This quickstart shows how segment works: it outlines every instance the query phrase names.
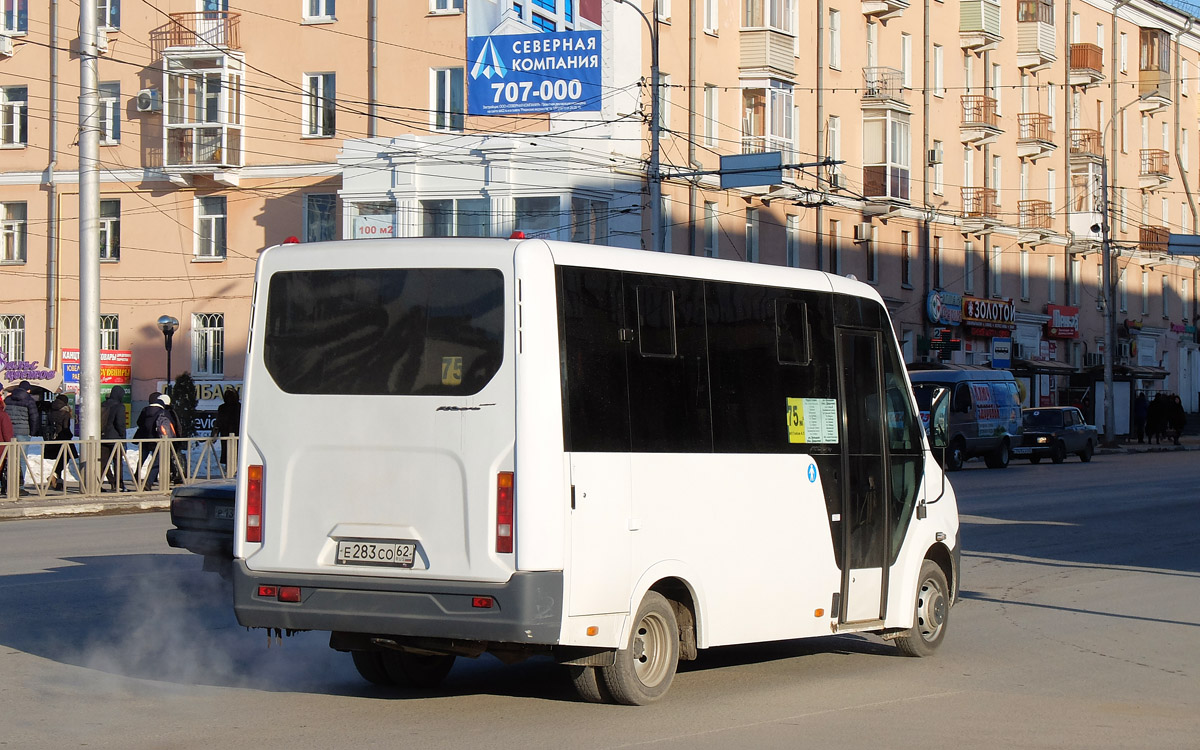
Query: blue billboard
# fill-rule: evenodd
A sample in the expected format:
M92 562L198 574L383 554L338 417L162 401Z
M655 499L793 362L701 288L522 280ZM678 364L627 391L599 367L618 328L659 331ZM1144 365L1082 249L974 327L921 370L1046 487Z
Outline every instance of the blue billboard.
M468 115L499 115L600 110L602 102L601 77L601 32L597 30L518 34L494 34L483 36L469 36L467 40Z

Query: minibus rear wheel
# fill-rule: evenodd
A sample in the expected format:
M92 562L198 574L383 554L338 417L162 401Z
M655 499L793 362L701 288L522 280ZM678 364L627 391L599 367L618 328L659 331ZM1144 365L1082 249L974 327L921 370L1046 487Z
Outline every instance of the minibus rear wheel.
M437 687L449 673L455 661L455 655L427 654L417 654L404 651L385 650L381 652L383 664L389 677L397 686L421 689L432 689Z
M364 679L373 684L386 687L395 684L385 668L381 653L377 651L365 651L360 650L351 652L355 668Z
M626 648L618 650L613 665L600 668L602 677L615 702L628 705L645 705L660 699L668 690L676 673L680 650L679 634L676 617L669 601L658 592L649 591L637 611Z

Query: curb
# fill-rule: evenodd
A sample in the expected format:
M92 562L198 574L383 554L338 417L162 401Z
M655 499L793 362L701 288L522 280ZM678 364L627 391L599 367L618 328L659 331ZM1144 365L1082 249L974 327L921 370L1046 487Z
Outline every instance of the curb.
M119 514L166 510L170 507L170 496L154 495L127 499L83 499L65 501L26 501L19 504L8 505L0 504L0 521L50 517Z

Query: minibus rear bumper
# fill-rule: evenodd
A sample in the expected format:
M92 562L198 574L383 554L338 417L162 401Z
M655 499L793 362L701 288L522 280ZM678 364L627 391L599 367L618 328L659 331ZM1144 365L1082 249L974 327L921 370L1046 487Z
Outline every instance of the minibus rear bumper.
M515 572L507 582L499 583L387 578L351 575L270 573L249 570L242 558L233 560L234 607L239 624L247 627L331 631L526 644L556 644L559 637L562 618L563 575L561 571ZM287 593L300 601L282 601L282 588L299 589Z

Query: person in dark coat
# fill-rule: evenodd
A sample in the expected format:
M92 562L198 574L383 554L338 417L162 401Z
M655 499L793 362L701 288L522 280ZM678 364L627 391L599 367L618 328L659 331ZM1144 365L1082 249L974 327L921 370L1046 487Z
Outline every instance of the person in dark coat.
M32 385L23 379L7 398L7 411L12 423L14 439L19 442L28 442L32 437L41 435L41 419L37 404L37 400L32 394ZM19 487L24 485L25 470L26 468L23 454L13 450L15 458L12 462L16 467L15 477Z
M1139 392L1134 402L1133 409L1133 418L1136 437L1138 443L1143 443L1145 437L1148 409L1148 402L1144 392Z
M235 437L239 434L240 422L240 402L237 390L228 386L223 393L223 403L218 407L215 422L215 431L221 445L220 462L223 466L227 466L227 445L232 441L225 439L229 435Z
M9 447L1 445L10 442L14 439L13 425L10 417L6 410L4 398L0 394L0 497L7 495L8 487L7 471Z
M1173 442L1176 445L1180 445L1180 439L1183 430L1186 425L1186 414L1179 395L1173 395L1167 405L1167 422L1172 432Z
M1166 399L1164 394L1160 393L1148 404L1146 425L1147 437L1147 443L1152 442L1160 444L1167 427Z
M157 401L162 394L156 390L149 394L148 403L140 412L135 422L136 427L134 437L139 449L139 467L145 464L146 458L153 450L154 445L153 441L157 436L154 431L154 426L157 414L163 406Z
M101 408L100 435L102 441L120 440L121 442L103 442L101 451L103 466L108 467L107 475L112 491L125 491L123 476L124 462L123 449L126 436L126 422L124 400L124 389L120 386L114 386ZM118 457L114 460L113 453L119 451Z
M52 403L45 416L44 438L51 441L71 440L73 436L71 428L72 413L68 397L60 393ZM43 458L53 460L50 482L51 489L63 489L61 474L68 459L62 455L63 443L49 442L43 447ZM73 454L78 458L73 445L66 444L69 450L68 456Z
M163 455L167 455L167 460L171 461L171 473L173 477L178 474L174 444L171 440L177 437L176 421L169 409L171 402L170 396L162 393L151 407L157 405L158 409L152 410L153 424L152 428L154 437L166 440L162 453L151 463L145 486L147 490L153 488L157 485L160 463Z

